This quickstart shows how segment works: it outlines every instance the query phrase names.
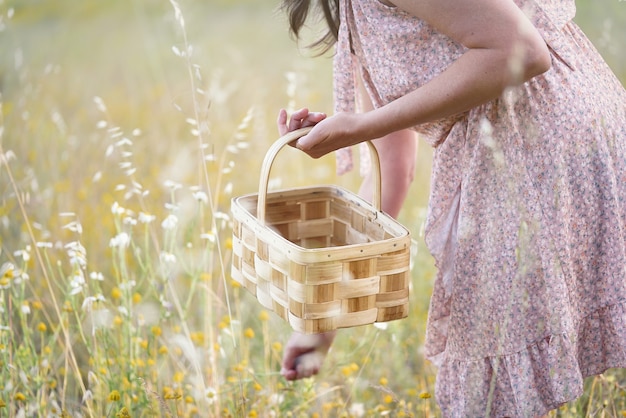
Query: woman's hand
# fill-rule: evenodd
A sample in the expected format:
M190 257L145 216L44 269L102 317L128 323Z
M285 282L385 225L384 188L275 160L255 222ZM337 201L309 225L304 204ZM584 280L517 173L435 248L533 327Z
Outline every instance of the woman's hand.
M295 380L312 376L318 373L322 365L328 351L336 335L336 330L330 332L310 335L293 332L285 348L281 373L287 380Z
M314 127L309 133L291 144L314 158L318 158L336 150L368 140L375 139L388 133L385 129L384 123L373 125L368 117L369 113L339 113L329 117L319 112L310 112L305 108L295 111L289 119L287 113L284 109L280 110L277 121L279 133L282 135L304 127Z
M287 112L285 109L281 109L278 116L277 123L279 133L281 136L298 129L313 126L326 118L326 114L319 112L310 112L307 108L303 108L296 111L288 118Z

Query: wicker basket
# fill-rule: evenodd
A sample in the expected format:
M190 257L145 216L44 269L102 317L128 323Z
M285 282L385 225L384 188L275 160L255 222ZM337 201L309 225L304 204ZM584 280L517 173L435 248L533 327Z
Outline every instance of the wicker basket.
M343 328L399 319L408 316L409 286L410 234L408 230L381 211L381 192L380 163L374 146L368 142L372 157L372 166L375 171L374 206L350 192L335 186L323 186L268 192L269 173L277 153L286 145L308 132L310 127L287 134L274 143L265 156L260 176L259 193L232 199L232 212L234 221L232 277L253 294L264 307L275 312L284 319L297 331L305 333L318 333Z

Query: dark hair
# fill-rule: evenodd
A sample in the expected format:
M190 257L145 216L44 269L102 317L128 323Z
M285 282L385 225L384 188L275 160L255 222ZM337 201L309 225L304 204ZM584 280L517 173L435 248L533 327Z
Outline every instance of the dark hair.
M339 0L282 0L281 9L285 11L288 16L290 31L296 39L300 39L300 32L311 12L312 6L318 9L312 12L319 14L325 21L328 30L322 37L308 46L308 47L321 50L321 54L327 52L336 42L338 38L339 23Z

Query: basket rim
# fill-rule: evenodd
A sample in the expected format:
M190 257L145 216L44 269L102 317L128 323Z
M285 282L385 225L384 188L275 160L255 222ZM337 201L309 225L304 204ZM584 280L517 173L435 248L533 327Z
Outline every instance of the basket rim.
M380 220L387 225L392 226L397 234L393 237L365 243L349 244L333 247L305 248L290 241L272 229L260 223L259 219L241 205L242 200L258 197L258 193L252 193L232 198L231 203L231 211L234 217L241 222L245 222L252 226L258 239L260 233L265 237L271 238L274 244L285 245L292 249L289 253L292 260L306 264L320 262L320 255L326 255L324 261L335 261L348 258L355 259L355 249L360 249L359 257L367 258L381 254L381 247L387 248L389 252L402 249L410 246L411 232L403 225L386 213L376 210L370 203L346 189L336 185L320 185L322 186L289 188L268 192L268 197L278 194L291 193L309 190L321 190L340 191L343 197L347 197L367 210L371 211Z

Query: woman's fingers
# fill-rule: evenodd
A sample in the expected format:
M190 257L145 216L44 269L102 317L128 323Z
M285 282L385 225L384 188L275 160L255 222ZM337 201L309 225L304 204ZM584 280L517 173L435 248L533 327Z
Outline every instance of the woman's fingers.
M277 120L277 124L280 137L288 133L287 122L288 117L287 116L287 111L284 109L280 109Z
M326 114L321 112L310 112L307 108L303 108L296 111L295 110L289 118L286 109L280 109L277 120L278 131L281 136L287 133L301 128L313 126L326 118Z

